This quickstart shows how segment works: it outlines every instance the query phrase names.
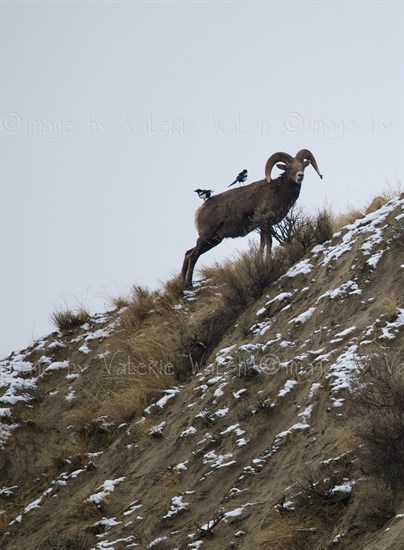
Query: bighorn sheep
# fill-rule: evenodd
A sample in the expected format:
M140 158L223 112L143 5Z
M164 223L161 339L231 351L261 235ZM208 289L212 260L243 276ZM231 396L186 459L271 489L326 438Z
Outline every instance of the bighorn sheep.
M192 280L195 264L201 255L217 245L225 238L233 238L243 236L255 229L260 229L261 237L260 249L270 255L272 241L271 232L267 229L283 220L299 196L305 169L310 163L322 179L314 155L308 149L301 149L295 157L283 152L277 152L270 156L265 167L265 179L255 182L243 187L232 189L209 198L196 212L195 223L199 236L195 247L186 252L182 269L182 276L187 287L192 287ZM271 172L275 165L283 172L276 178L271 180ZM265 212L265 228L253 216Z

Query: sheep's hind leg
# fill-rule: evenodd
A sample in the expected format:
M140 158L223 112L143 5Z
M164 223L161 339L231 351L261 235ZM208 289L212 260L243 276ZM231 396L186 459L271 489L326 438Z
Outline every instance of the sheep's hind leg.
M185 253L182 269L181 271L181 275L184 281L186 280L186 277L189 265L189 258L192 252L194 251L195 247L190 249Z
M191 288L194 269L196 263L199 257L206 252L211 249L218 245L222 241L222 237L217 236L207 240L200 237L198 239L195 247L190 252L188 259L188 265L185 282L187 288Z

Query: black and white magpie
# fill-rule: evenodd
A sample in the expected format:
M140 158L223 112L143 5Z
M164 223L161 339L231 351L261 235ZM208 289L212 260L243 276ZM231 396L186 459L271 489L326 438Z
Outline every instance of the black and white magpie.
M236 183L243 183L247 180L248 176L248 172L247 169L245 169L241 172L240 172L234 182L231 183L228 187L229 187L235 184Z
M204 201L210 198L212 193L213 193L213 190L209 190L197 189L193 192L196 192L200 198L204 200Z

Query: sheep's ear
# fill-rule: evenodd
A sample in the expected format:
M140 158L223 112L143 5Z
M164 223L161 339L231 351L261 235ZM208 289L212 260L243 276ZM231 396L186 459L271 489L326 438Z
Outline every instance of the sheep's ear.
M286 170L286 164L282 163L278 163L277 165L276 163L276 167L281 170Z
M305 160L303 164L304 168L305 168L311 164L311 161L309 160Z

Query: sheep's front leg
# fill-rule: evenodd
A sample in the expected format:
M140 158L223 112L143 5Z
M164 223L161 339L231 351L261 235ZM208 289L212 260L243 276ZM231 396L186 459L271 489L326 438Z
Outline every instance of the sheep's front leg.
M264 257L264 254L268 262L271 258L272 244L272 237L271 233L263 230L261 230L260 233L260 252Z

